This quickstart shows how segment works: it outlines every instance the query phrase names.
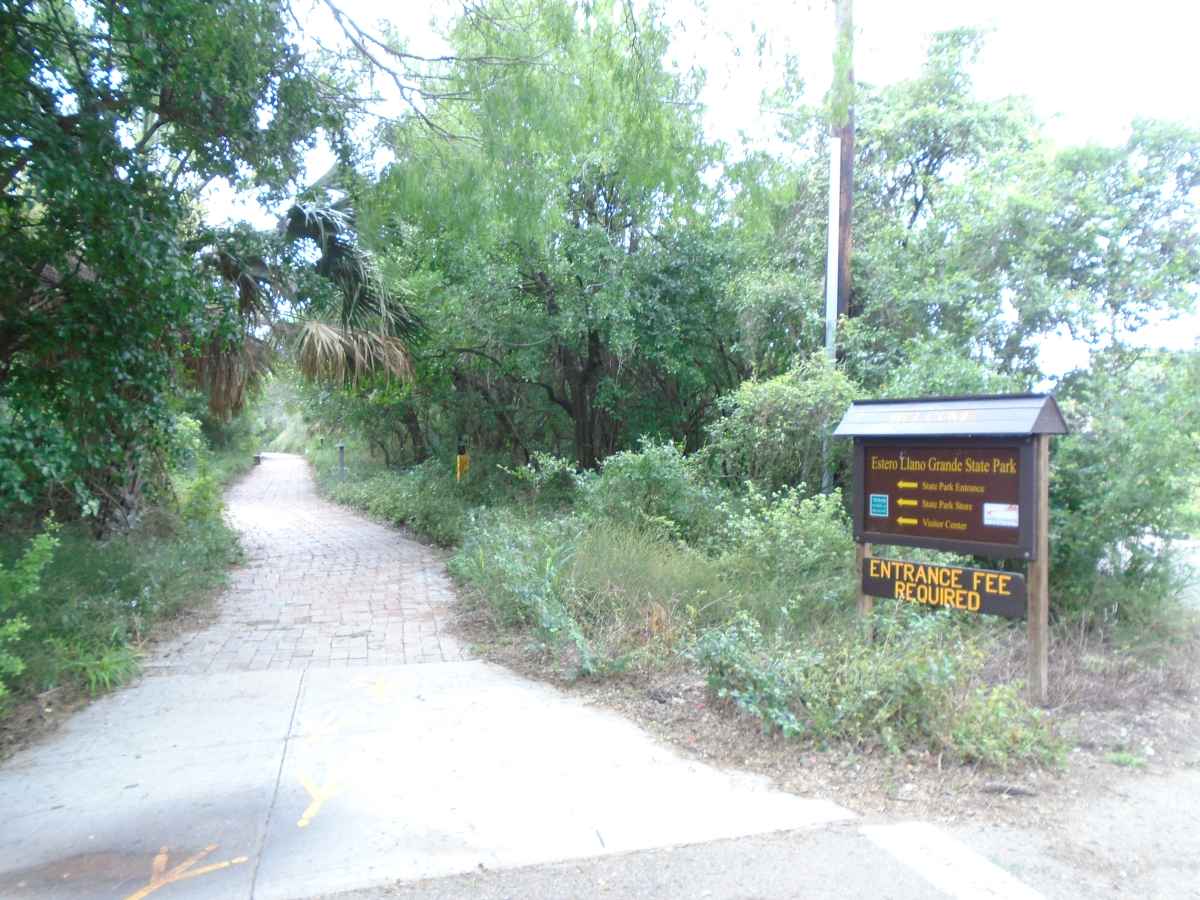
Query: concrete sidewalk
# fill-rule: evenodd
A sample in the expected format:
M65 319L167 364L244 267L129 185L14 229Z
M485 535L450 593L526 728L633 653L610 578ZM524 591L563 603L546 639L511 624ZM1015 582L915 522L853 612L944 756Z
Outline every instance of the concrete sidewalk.
M153 676L100 700L71 719L56 736L8 761L0 771L0 898L288 898L458 873L604 855L822 825L851 815L828 801L784 795L755 777L721 771L683 759L625 720L490 665L470 660L441 626L453 593L433 553L393 531L317 499L302 459L270 455L229 497L231 517L244 534L250 559L235 575L211 627L168 644L146 665Z
M290 898L404 880L608 854L824 824L849 817L832 803L786 795L749 776L725 773L679 758L621 718L593 709L482 662L431 665L151 678L84 711L53 741L10 762L0 774L0 897L139 897L158 880L171 897Z

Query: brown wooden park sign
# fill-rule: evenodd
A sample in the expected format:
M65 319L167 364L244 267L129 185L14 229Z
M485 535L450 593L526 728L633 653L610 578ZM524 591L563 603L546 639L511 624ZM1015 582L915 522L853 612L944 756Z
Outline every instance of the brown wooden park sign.
M1048 518L1049 436L1068 430L1056 403L1050 395L1025 394L888 401L855 401L834 434L854 439L852 514L860 571L859 612L870 615L874 597L886 597L920 605L1029 620L1029 694L1036 703L1045 703L1048 647ZM1028 580L1017 572L918 563L872 556L872 544L919 547L1028 563Z

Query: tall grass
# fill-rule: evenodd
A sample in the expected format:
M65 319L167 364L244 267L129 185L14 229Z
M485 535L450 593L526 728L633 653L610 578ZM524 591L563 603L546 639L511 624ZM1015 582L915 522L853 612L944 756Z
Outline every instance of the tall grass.
M20 593L12 604L0 604L0 612L26 623L19 639L8 647L22 662L22 671L9 682L16 693L30 694L61 686L82 688L94 693L117 686L137 673L139 650L156 625L202 602L225 582L227 568L238 556L237 536L222 517L221 488L252 464L248 451L233 450L208 456L195 469L175 477L176 501L149 510L137 528L98 542L84 525L63 526L56 534L58 544L32 590ZM34 534L8 532L0 541L0 566L10 570L24 554Z
M547 518L510 509L476 515L463 545L450 561L450 570L485 602L504 626L532 626L546 652L561 654L564 669L585 674L630 667L670 652L703 621L719 621L729 610L734 596L716 561L658 533L615 524L591 525L575 514Z
M460 482L455 479L453 460L446 458L433 458L405 470L388 468L373 458L362 445L350 444L346 446L346 473L342 476L336 447L326 444L306 451L314 466L319 491L333 500L364 511L389 523L406 526L419 536L441 546L460 545L465 536L471 510L512 499L515 495L511 481L486 459L475 460L467 478Z
M501 510L473 516L461 548L451 561L452 572L489 602L501 623L534 625L548 650L556 646L568 654L563 663L585 673L665 660L705 628L719 626L740 613L751 615L766 629L794 634L847 617L853 590L853 555L845 514L836 498L806 499L789 492L772 498L753 493L749 502L720 504L708 508L709 521L726 518L719 542L713 532L697 535L697 544L685 543L661 502L655 514L615 516L586 502L582 512L548 516L538 511ZM588 493L604 489L602 479Z
M986 617L939 615L884 601L876 604L874 643L865 639L855 613L854 545L841 495L807 494L802 487L765 494L750 483L735 491L715 484L669 444L614 456L600 473L575 473L567 463L547 457L516 473L476 463L469 483L455 484L449 460L432 461L405 471L387 470L349 449L346 479L337 477L335 452L328 448L315 456L322 487L331 496L414 530L442 544L458 547L449 564L468 601L491 614L496 628L526 637L545 663L567 677L596 677L611 673L686 668L706 675L713 693L761 720L765 729L814 742L901 748L924 746L960 759L1005 767L1015 762L1055 763L1062 747L1048 719L1024 702L1020 668L1005 664L1015 640L1012 624Z

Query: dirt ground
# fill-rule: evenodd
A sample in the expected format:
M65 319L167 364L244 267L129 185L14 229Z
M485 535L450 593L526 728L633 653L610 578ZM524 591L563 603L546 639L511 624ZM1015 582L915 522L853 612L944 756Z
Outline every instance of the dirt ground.
M758 720L709 695L702 675L684 670L629 674L597 680L567 679L532 647L530 638L496 631L485 613L464 604L455 626L478 656L554 685L585 701L624 714L684 754L715 765L762 773L784 790L807 796L825 796L865 817L904 817L953 824L1017 825L1052 830L1068 807L1099 795L1130 774L1151 777L1200 766L1200 687L1195 680L1197 644L1185 649L1176 665L1155 677L1134 678L1123 666L1072 667L1069 703L1048 712L1069 750L1063 768L1015 767L1007 771L957 763L931 752L911 751L902 754L838 747L823 749L807 743L764 734ZM1090 691L1096 696L1093 704L1078 696Z

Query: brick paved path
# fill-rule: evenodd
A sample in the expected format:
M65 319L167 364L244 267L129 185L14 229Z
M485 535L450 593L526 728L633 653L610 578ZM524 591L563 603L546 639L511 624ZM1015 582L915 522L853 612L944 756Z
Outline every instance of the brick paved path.
M442 630L454 593L440 560L429 548L317 496L307 462L299 456L265 453L262 463L227 493L228 516L240 533L248 561L233 572L231 584L218 601L218 621L203 630L183 635L161 646L144 667L147 673L190 674L251 670L453 661L468 658L456 641Z

